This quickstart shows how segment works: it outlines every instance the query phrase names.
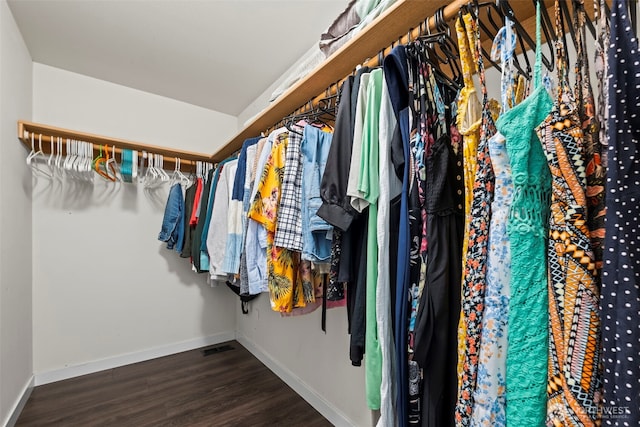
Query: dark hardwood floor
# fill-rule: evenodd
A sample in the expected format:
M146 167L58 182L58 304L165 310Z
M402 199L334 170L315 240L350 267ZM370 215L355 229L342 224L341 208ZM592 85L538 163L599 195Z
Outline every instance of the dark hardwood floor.
M303 426L307 427L330 426L329 422L236 341L226 343L234 349L204 356L202 350L195 350L36 387L15 426L136 426Z

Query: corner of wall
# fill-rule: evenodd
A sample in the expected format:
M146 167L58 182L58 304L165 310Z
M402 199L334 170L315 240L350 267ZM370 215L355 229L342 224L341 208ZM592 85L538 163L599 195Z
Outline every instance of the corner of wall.
M347 334L347 316L344 308L334 308L327 312L326 334L321 328L321 309L301 316L283 317L271 309L268 295L265 294L250 302L249 313L236 315L237 323L236 339L265 365L293 389L327 419L337 426L369 425L371 416L366 404L364 390L364 368L352 366L349 359L349 338Z
M11 425L27 398L33 383L32 274L32 200L32 184L31 175L24 163L26 152L17 139L16 130L17 119L32 119L32 62L31 57L6 0L0 0L0 137L3 142L3 148L0 157L0 421Z

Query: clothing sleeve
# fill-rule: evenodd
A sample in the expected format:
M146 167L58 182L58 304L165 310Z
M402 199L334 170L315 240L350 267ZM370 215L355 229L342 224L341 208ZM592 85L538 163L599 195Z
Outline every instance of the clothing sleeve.
M362 74L356 109L355 124L352 153L347 189L347 194L350 198L351 205L357 212L361 212L369 205L364 199L364 195L358 189L358 181L361 171L361 163L363 148L363 142L364 122L366 109L368 86L370 74Z
M363 197L361 204L366 206L377 201L379 194L379 119L381 106L382 80L382 69L372 71L368 86L367 104L365 118L363 133L363 147L360 168L360 174L358 180L358 189Z
M243 196L244 188L244 181L246 170L246 156L247 148L249 140L246 140L244 143L239 156L238 157L238 166L235 173L233 181L232 194L232 200L242 200Z
M320 194L323 202L318 210L317 214L330 224L343 231L347 230L350 226L355 213L351 207L346 192L351 160L351 153L353 142L352 124L351 91L353 79L350 75L341 88L340 99L333 138L320 188Z

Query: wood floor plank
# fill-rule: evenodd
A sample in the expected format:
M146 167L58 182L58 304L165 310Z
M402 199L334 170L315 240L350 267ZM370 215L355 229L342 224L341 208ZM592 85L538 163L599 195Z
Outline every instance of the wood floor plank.
M36 387L30 397L17 422L17 427L47 426L92 427L126 427L161 426L165 427L258 426L290 426L325 427L331 424L235 340L224 344L231 346L231 350L204 356L202 350L195 350Z

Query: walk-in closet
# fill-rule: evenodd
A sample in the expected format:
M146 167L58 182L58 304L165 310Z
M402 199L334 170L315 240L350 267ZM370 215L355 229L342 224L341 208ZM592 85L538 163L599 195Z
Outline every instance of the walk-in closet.
M269 426L452 427L640 426L640 56L637 0L0 0L0 425L7 427Z

